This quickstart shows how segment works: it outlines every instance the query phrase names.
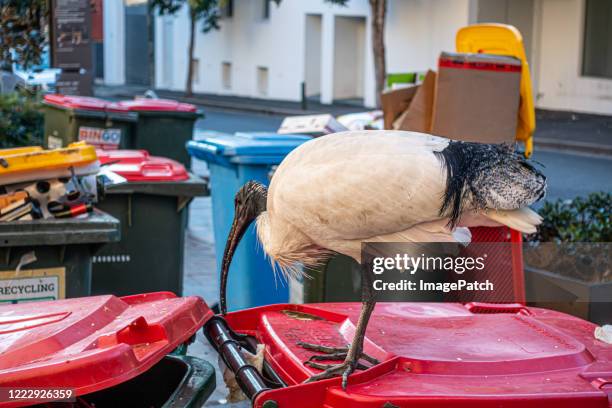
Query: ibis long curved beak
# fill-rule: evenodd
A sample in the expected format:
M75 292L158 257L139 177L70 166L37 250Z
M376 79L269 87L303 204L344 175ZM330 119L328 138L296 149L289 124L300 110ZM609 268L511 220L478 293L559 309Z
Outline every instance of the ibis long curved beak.
M227 313L226 297L227 287L227 282L229 269L235 250L248 227L253 220L240 215L240 212L236 208L236 213L232 224L226 244L222 261L221 269L220 296L220 309L222 316Z

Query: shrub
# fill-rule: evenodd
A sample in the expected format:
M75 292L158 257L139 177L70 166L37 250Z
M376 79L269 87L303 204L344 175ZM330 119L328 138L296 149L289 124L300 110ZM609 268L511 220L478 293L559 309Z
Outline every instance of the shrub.
M559 200L555 202L546 202L539 211L543 219L537 233L527 237L528 242L524 249L524 255L525 263L529 266L586 282L595 283L612 282L612 269L610 265L612 233L611 215L612 211L612 194L603 192L593 193L586 197L578 197L572 200Z
M33 145L42 145L43 141L43 125L44 121L42 113L40 111L40 100L37 96L33 96L25 93L9 93L11 94L0 95L0 148L6 148Z
M538 233L529 237L529 241L550 242L612 242L612 223L611 219L612 209L612 193L598 192L585 197L578 197L572 200L560 200L553 202L545 202L539 213L543 218L543 222L539 227Z

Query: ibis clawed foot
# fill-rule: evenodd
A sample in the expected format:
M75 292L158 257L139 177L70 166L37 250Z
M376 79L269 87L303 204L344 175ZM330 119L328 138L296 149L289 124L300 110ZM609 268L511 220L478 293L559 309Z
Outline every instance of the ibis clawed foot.
M337 364L322 364L312 363L311 367L319 368L325 370L320 373L312 376L304 382L306 383L313 382L336 377L342 376L342 388L346 390L349 375L352 374L359 364L358 362L345 360L343 363Z
M305 364L317 368L315 365L320 366L322 365L314 362L315 361L336 361L345 360L349 351L350 346L344 347L332 347L302 342L298 342L297 345L308 350L320 352L324 354L315 355L311 356ZM380 363L377 359L367 354L362 352L359 358L364 360L375 366ZM357 369L367 369L367 367L362 364L357 366Z
M312 376L305 382L312 382L335 377L342 376L342 388L346 389L349 375L353 373L356 369L364 369L371 368L360 363L361 358L373 366L380 363L377 359L363 352L367 326L376 303L373 288L373 275L368 269L368 265L362 265L362 306L359 318L351 345L347 348L341 347L330 347L307 343L299 342L298 345L307 349L324 353L323 355L319 355L311 356L309 360L303 363L313 368L324 370L320 373ZM322 364L312 361L338 360L344 358L344 362L339 364Z
M310 357L304 364L318 370L329 370L336 366L336 364L324 364L318 363L315 361L339 361L346 360L349 352L349 346L345 347L337 347L323 346L318 344L306 343L299 341L297 345L308 350L317 351L324 354L316 354ZM365 360L373 366L381 362L368 354L362 352L357 356L357 360L355 364L355 369L360 370L367 370L369 367L359 362L359 360Z
M345 390L348 380L348 376L356 370L365 370L380 363L377 359L363 352L355 353L355 357L351 357L350 347L332 347L302 342L298 342L297 345L306 349L323 353L311 356L304 364L315 369L323 370L322 372L309 378L306 382L312 382L335 377L342 376L342 385ZM335 360L344 360L342 364L323 364L315 361L332 361ZM371 366L367 366L359 361L364 360L371 364Z

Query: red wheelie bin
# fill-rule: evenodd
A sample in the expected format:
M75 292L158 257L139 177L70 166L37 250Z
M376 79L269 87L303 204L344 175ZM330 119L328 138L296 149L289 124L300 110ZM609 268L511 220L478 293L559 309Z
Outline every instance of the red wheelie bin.
M200 407L215 388L214 369L206 361L183 355L169 355L174 350L189 343L197 331L213 314L199 297L177 297L167 291L118 298L112 295L79 298L55 301L0 306L0 407L28 406L62 400L69 407L94 407L99 408L120 406L139 407Z

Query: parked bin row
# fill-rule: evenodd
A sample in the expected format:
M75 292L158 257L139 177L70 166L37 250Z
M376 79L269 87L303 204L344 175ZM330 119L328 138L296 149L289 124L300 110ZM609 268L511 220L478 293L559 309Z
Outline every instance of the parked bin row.
M45 120L45 144L50 148L57 148L65 146L72 142L81 140L102 149L145 149L151 154L171 158L189 168L189 156L185 149L185 143L192 138L195 121L204 115L193 105L170 100L143 98L117 102L111 102L96 98L50 94L45 96L43 104Z
M15 214L15 219L0 219L0 302L13 302L60 299L98 294L125 295L156 291L170 291L182 295L184 237L187 221L187 206L194 196L207 195L207 184L201 179L189 173L182 164L170 159L152 156L143 150L129 150L97 151L81 142L59 150L45 150L35 147L4 150L0 152L6 165L0 169L0 187L8 193L0 194L1 213L5 215ZM109 173L121 181L108 182Z

